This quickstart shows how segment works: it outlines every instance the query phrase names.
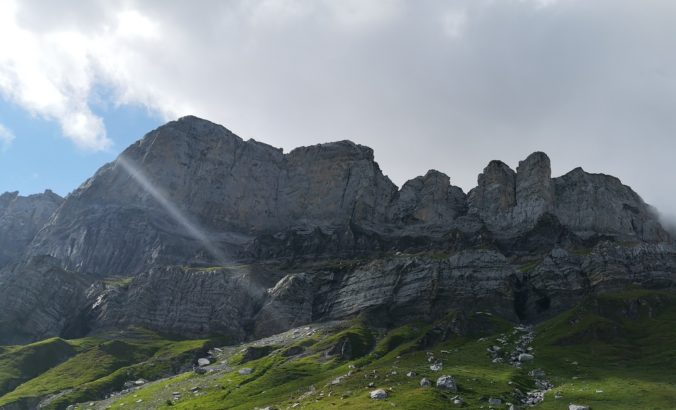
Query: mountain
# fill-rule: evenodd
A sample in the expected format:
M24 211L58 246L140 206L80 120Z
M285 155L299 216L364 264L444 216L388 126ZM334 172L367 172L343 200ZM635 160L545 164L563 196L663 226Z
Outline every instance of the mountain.
M437 319L450 310L470 306L491 311L511 320L535 322L554 316L591 294L621 290L634 285L655 288L673 287L676 280L676 247L650 207L631 189L612 176L585 173L580 167L558 178L552 178L549 157L539 151L527 157L514 171L500 161L491 161L478 178L478 185L467 194L450 183L449 177L433 169L397 188L381 171L370 148L346 141L297 148L288 153L255 140L244 141L222 126L194 117L185 117L157 128L126 149L115 161L104 166L63 201L48 192L26 205L34 217L22 242L4 232L0 240L13 242L12 261L0 275L0 343L24 342L52 336L78 337L94 332L136 325L185 338L221 334L238 341L265 336L305 323L348 318L366 312L383 323L393 325L417 318ZM13 194L4 194L0 209L16 209L8 205Z
M118 160L105 166L73 193L31 244L28 255L48 254L60 260L65 267L98 275L120 274L135 275L157 265L218 262L203 242L187 232L184 225L152 194L155 190L192 223L202 227L204 236L232 260L347 255L392 249L405 237L431 241L455 229L472 236L485 226L493 235L512 238L533 228L542 216L552 215L571 232L584 238L603 235L649 242L665 241L668 236L640 197L614 177L586 173L580 169L552 180L548 156L537 152L521 163L515 173L502 162L492 161L479 177L479 185L466 196L460 188L452 186L448 177L435 170L405 183L400 191L381 171L370 148L345 141L300 148L283 155L281 150L252 140L244 141L225 128L194 117L186 117L158 128L124 151ZM320 245L314 237L326 236ZM300 248L287 246L290 239ZM146 181L140 185L134 175Z
M0 409L155 408L313 408L418 408L539 406L547 410L591 402L594 409L675 408L673 337L676 311L676 242L660 224L654 210L617 178L578 169L552 179L550 160L542 151L531 154L513 170L503 162L491 161L478 176L477 186L466 194L446 175L434 169L397 187L381 172L371 149L347 140L301 148L287 152L253 140L245 141L222 126L194 117L185 117L152 130L63 199L49 191L23 198L16 193L0 194Z
M26 197L20 196L18 192L9 192L0 195L0 268L18 261L29 244L55 211L63 203L63 198L49 190L41 194L31 195Z

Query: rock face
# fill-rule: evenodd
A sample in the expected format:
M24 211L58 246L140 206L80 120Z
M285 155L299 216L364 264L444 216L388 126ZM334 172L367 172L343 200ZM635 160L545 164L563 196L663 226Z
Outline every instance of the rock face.
M48 190L43 193L24 197L15 192L0 194L0 267L17 262L37 233L46 223L63 201L61 197Z
M347 318L362 313L385 324L442 317L451 309L478 309L515 320L538 321L567 309L591 293L617 290L636 285L665 288L676 286L676 247L651 210L636 193L613 177L576 170L557 178L551 178L550 159L543 153L535 152L518 165L516 172L500 161L491 161L479 176L478 185L466 195L442 173L432 170L407 182L399 189L379 170L372 149L347 141L298 148L288 153L253 140L245 141L221 126L193 117L186 117L159 127L125 150L117 160L106 165L64 200L50 193L22 199L15 194L0 195L0 268L0 329L5 341L18 342L54 335L83 335L91 331L135 325L183 336L227 335L235 340L264 336L315 321Z
M637 283L656 288L673 288L676 284L676 250L673 246L644 244L629 248L602 241L582 257L558 248L552 251L536 266L528 269L514 264L497 250L465 250L444 258L427 255L407 255L380 258L363 264L312 268L306 272L289 274L275 281L282 273L256 270L251 267L228 269L157 268L138 276L127 285L108 289L90 289L88 321L84 328L116 328L135 325L180 335L197 336L224 334L238 340L263 337L316 321L344 319L363 314L382 324L406 323L412 320L431 320L443 318L451 308L490 312L515 321L532 321L550 317L582 301L587 295L597 292L622 290ZM339 344L336 354L343 354L343 346ZM518 360L529 360L525 354Z
M513 217L516 224L536 221L543 214L553 212L555 200L554 189L554 184L551 178L551 167L550 160L547 155L541 152L535 152L519 163L517 167L515 189L516 205L513 211Z
M490 229L496 230L503 229L512 225L511 214L516 204L516 195L515 191L516 177L515 172L504 163L500 161L491 161L478 178L478 186L469 193L469 213L478 215Z
M234 340L246 339L249 323L265 297L266 283L257 280L258 274L242 269L213 269L205 270L176 267L167 268L155 268L134 278L129 285L91 293L98 295L89 313L91 327L104 328L124 328L131 325L139 326L166 333L190 337L197 337L209 334L219 334L227 336Z
M294 327L311 322L313 318L313 275L305 273L286 275L272 288L268 290L268 298L263 306L256 316L254 331L256 335L267 335L281 332Z
M588 236L599 234L622 237L654 242L667 240L668 236L655 217L654 213L633 190L620 182L617 178L601 174L590 174L585 172L579 167L567 174L554 180L556 203L554 212L561 222L579 235Z
M73 329L79 325L78 314L87 306L86 291L89 284L87 278L73 272L66 271L59 267L57 261L49 257L35 257L10 272L0 276L0 303L2 310L0 317L0 345L9 345L17 343L23 343L27 340L37 340L61 334L66 334L75 330L81 333L81 329Z
M515 318L513 307L508 301L511 290L509 285L511 276L516 274L516 270L508 263L504 256L494 251L478 250L460 252L447 259L437 260L427 258L408 257L379 260L361 266L341 278L335 277L317 277L320 286L315 293L317 316L327 316L333 318L345 318L368 309L386 308L392 317L406 318L439 316L451 306L472 303L475 307L484 306L491 306L493 310ZM496 294L503 294L505 299L495 298Z
M229 257L255 236L264 233L274 233L295 227L327 227L350 224L377 224L385 221L388 202L397 189L381 172L374 160L372 149L346 141L299 148L285 155L279 149L254 141L244 141L223 127L191 116L158 128L127 149L118 160L103 167L68 198L59 212L33 242L30 254L49 254L63 261L65 266L87 272L134 274L150 267L187 261L200 262L213 257L197 237L202 236ZM190 231L182 221L187 219L199 234Z
M460 188L451 186L449 176L431 169L425 176L415 178L405 183L394 200L394 204L389 211L391 220L407 224L423 223L434 224L447 224L466 213L466 196Z
M490 230L504 236L513 237L534 227L543 216L551 214L564 226L577 235L583 237L606 235L621 238L657 242L669 240L669 236L659 223L655 214L632 189L624 185L616 178L601 174L589 174L578 168L559 178L551 178L550 160L544 153L536 152L520 163L516 172L500 161L492 161L479 177L477 187L470 192L468 201L470 213L478 215Z
M572 232L583 236L606 235L656 242L669 238L649 208L632 190L611 177L587 174L579 169L552 180L548 156L536 152L520 163L516 173L499 160L489 163L468 197L443 174L433 170L404 184L401 190L382 174L369 148L347 141L298 148L285 155L281 150L252 140L244 141L221 126L193 117L186 117L158 128L127 149L116 161L103 167L69 197L31 244L29 255L48 254L62 261L65 267L85 272L111 274L137 274L153 266L186 263L211 263L247 257L258 259L293 255L346 256L400 246L402 238L440 236L454 229L475 234L483 225L496 236L514 237L533 228L543 216L552 215Z

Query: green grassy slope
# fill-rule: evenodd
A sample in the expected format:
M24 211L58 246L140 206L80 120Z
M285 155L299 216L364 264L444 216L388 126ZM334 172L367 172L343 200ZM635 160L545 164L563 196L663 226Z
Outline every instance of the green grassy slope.
M0 396L5 394L11 391L22 383L65 361L76 354L76 350L74 346L59 338L52 338L40 342L31 344L24 346L10 347L6 347L0 351Z
M498 344L506 358L526 331L487 313L477 313L467 317L453 313L437 323L414 323L387 331L370 326L359 320L337 326L290 332L284 337L223 349L216 365L203 375L190 371L167 377L82 408L167 409L250 409L271 406L276 408L329 409L336 408L357 409L454 409L453 399L459 396L465 403L461 408L489 408L489 398L500 398L503 404L494 408L507 408L506 402L517 403L519 393L537 389L531 370L541 369L554 385L536 409L567 409L569 403L583 404L595 409L676 409L676 293L633 290L622 293L597 297L536 327L534 341L530 344L535 359L519 368L507 362L494 363L487 349ZM59 396L49 404L54 408L63 408L68 404L92 400L119 387L125 381L140 377L154 379L171 372L167 363L188 352L194 352L204 341L141 340L99 342L50 340L41 343L72 346L77 351L75 355L30 380L0 399L0 405L17 399L66 389L67 393ZM458 393L446 392L434 387L420 387L420 378L427 377L433 381L443 375L454 375L458 385ZM368 394L379 387L389 392L386 400L372 400ZM4 348L0 358L9 352L36 347L30 346ZM439 360L443 363L442 371L433 371L429 366ZM3 374L15 374L12 365L3 364Z
M676 296L672 293L635 290L596 298L542 325L535 346L539 353L536 357L535 364L551 370L552 380L557 387L549 395L549 399L558 391L565 397L561 400L587 403L594 409L676 409ZM556 409L562 407L552 400L545 400L541 409Z
M64 340L56 338L21 347L7 347L0 357L0 383L6 387L0 399L0 406L12 403L24 403L23 407L33 407L37 401L53 394L60 393L49 401L47 408L65 408L70 403L103 398L105 394L121 389L126 381L141 379L152 380L176 373L190 365L197 353L205 350L209 341L203 340L177 341L163 339L153 333L139 330L124 336L118 340L108 340L104 338L90 338L74 340Z

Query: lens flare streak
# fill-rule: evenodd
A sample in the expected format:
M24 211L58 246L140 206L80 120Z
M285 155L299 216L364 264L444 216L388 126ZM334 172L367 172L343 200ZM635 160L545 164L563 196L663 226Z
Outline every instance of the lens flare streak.
M161 205L172 219L184 228L189 235L201 243L204 247L220 264L224 264L227 259L222 251L214 245L206 232L197 223L190 220L174 203L169 200L167 195L149 179L133 161L123 156L117 158L117 162L132 178L136 182Z

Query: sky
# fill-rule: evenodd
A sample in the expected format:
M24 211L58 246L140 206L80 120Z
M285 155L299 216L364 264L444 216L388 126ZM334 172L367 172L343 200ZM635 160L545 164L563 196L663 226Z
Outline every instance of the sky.
M298 146L347 139L372 147L383 172L398 185L433 168L449 174L452 183L467 191L476 185L477 175L491 159L501 159L514 168L531 152L541 150L551 157L554 177L576 168L616 175L668 218L676 220L676 47L676 2L669 0L414 0L310 0L152 1L0 0L0 192L18 190L25 195L51 189L64 196L145 133L167 121L190 113L221 124L246 139L251 138L289 150Z

